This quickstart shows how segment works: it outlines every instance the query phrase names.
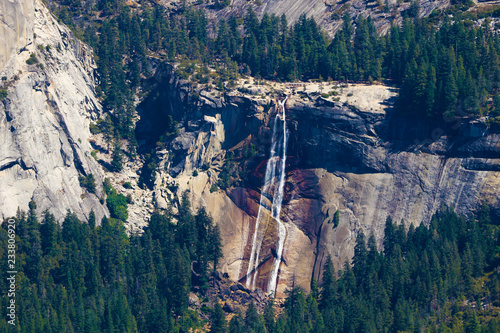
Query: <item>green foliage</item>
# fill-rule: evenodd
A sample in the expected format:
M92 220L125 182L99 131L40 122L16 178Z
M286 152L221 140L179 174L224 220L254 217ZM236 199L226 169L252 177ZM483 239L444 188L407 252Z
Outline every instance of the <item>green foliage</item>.
M334 228L338 227L340 220L340 213L337 209L335 213L334 212L333 221L333 228Z
M118 194L116 190L112 188L107 195L106 202L108 208L110 212L111 217L118 219L122 221L126 221L128 217L127 204L128 206L127 198L122 194Z
M5 89L0 89L0 101L4 101L6 98L8 94L7 90Z
M93 135L98 134L102 132L101 128L97 125L99 124L90 123L89 127L90 131Z
M493 256L495 245L498 241L499 228L492 222L488 205L483 205L478 214L479 221L458 216L451 209L445 208L434 215L428 227L421 225L417 228L411 227L406 231L403 224L395 225L389 217L385 225L384 251L379 253L373 234L366 244L363 232L358 233L352 267L347 263L337 280L330 257L324 267L322 286L319 299L321 316L327 332L387 331L391 332L416 331L444 332L453 327L452 331L458 331L458 325L470 331L479 331L497 323L499 319L488 310L481 311L481 317L476 312L476 303L484 297L498 299L499 295L495 289L500 277L497 270L498 265ZM292 292L287 302L298 307L292 314L300 318L303 307L300 292ZM303 321L292 323L292 319L286 319L295 327L303 326ZM488 269L491 273L483 275ZM454 306L457 310L450 311Z
M495 332L500 324L498 315L500 275L494 249L499 243L500 228L491 217L489 205L483 204L477 214L478 221L472 218L468 220L455 214L452 210L445 207L434 215L429 226L410 227L408 231L401 225L395 225L389 217L385 225L384 252L379 252L373 234L367 240L361 230L357 235L353 265L346 263L338 278L331 258L327 257L322 277L322 284L319 294L314 279L308 297L299 287L288 290L282 313L275 320L273 299L268 303L262 316L257 313L253 304L249 305L244 323L240 315L234 316L229 325L231 332L434 332ZM489 299L487 307L478 310L478 305Z
M293 25L289 25L286 17L264 14L260 20L251 6L242 18L231 17L219 20L218 25L210 28L204 11L187 6L178 11L166 11L155 6L144 10L132 10L123 1L107 0L98 3L99 17L86 12L82 19L82 11L88 11L87 7L77 2L70 5L60 0L56 11L60 19L79 31L96 52L103 104L113 125L110 131L100 130L108 135L134 142L133 116L135 111L134 96L144 79L151 75L147 55L153 55L156 59L181 62L175 69L179 77L217 86L221 90L227 89L239 74L250 74L257 78L286 81L328 78L341 81L366 82L388 79L401 88L397 106L401 113L411 117L435 119L445 117L476 117L490 113L496 118L498 111L487 98L496 94L500 85L499 38L485 25L477 26L466 20L500 15L496 6L461 13L470 4L470 0L456 1L449 13L454 15L454 23L448 17L438 23L439 15L424 19L418 18L418 1L411 1L409 8L403 12L404 20L402 24L392 26L387 36L379 36L371 18L359 16L354 23L348 13L348 4L344 4L335 14L337 19L343 18L341 28L331 41L313 19L302 15ZM214 4L215 8L224 8L229 2L217 0ZM167 131L164 142L177 130L175 126ZM217 73L210 74L209 67L216 69ZM97 129L92 126L92 132L97 134ZM208 37L215 32L214 40ZM222 189L228 184L219 184Z
M84 188L90 193L95 193L96 189L95 180L93 174L90 174L86 176L80 176L78 177L80 184L80 186Z
M165 214L153 213L149 227L141 235L127 236L123 222L112 218L103 218L100 227L95 227L95 214L91 211L88 224L81 223L74 213L68 212L61 227L50 213L45 212L42 221L38 222L35 212L36 204L30 201L28 214L20 211L15 219L17 248L16 253L16 307L16 329L20 332L172 332L200 330L205 324L193 311L187 310L188 294L191 288L190 254L175 240L177 231L170 212ZM0 246L7 250L7 222L0 227ZM4 316L0 321L0 330L8 332L10 326ZM3 297L0 301L2 307L8 307L9 298ZM6 261L8 252L0 250L0 259ZM0 286L8 290L8 280L2 279ZM219 316L225 324L223 313L219 308Z
M245 328L247 332L258 333L265 333L266 331L264 320L264 319L259 313L258 315L257 309L254 302L252 301L249 305L246 312L245 321Z
M234 333L242 333L246 331L245 329L245 325L243 317L240 311L238 310L235 316L230 320L229 327L229 332Z
M227 331L227 324L222 307L219 302L216 302L213 310L211 316L211 320L212 324L209 332L214 333L226 333Z
M38 63L38 59L37 59L35 54L33 53L31 53L29 58L26 61L26 62L28 65L32 65Z
M118 219L122 221L126 221L128 217L127 205L129 203L127 199L123 194L119 194L112 186L108 177L103 183L103 187L105 192L107 196L106 201L107 206L110 212L112 218Z
M119 172L122 170L123 166L122 164L123 160L123 153L121 147L119 143L116 143L113 151L112 160L111 164L113 173L114 172Z

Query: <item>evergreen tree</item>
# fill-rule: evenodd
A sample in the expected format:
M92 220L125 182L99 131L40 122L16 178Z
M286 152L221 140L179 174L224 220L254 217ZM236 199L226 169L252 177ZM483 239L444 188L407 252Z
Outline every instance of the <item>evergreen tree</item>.
M266 332L268 333L272 333L276 332L276 328L274 303L274 299L272 297L267 303L264 310L264 314L263 315L265 324Z
M222 308L219 302L216 302L213 310L211 319L212 323L210 330L210 332L217 333L223 333L227 332L227 325Z

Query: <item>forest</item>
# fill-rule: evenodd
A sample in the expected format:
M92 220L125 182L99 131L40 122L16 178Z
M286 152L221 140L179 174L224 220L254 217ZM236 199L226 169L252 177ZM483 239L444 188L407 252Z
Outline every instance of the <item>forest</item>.
M265 14L260 20L251 6L241 17L234 16L214 22L209 21L204 11L186 5L171 11L146 2L141 10L133 9L120 0L103 0L92 6L83 1L74 0L70 3L64 2L52 6L53 11L95 50L100 80L99 93L103 96L105 106L112 116L112 124L102 122L103 130L135 143L132 119L134 108L132 98L144 79L151 75L149 61L151 57L172 63L180 63L178 74L182 77L200 83L210 83L222 90L232 86L234 79L242 75L279 81L331 80L368 83L383 81L401 88L396 110L406 116L432 120L454 117L466 118L490 115L492 119L500 115L499 83L500 79L500 37L487 18L480 26L472 20L482 17L472 17L454 7L426 18L417 18L418 5L403 13L404 19L402 25L393 25L387 34L379 35L370 17L360 17L354 22L348 14L344 14L342 26L333 39L327 37L315 20L302 15L296 23L289 24L286 17ZM485 14L496 17L500 14L496 12Z
M0 320L0 332L187 332L188 328L201 327L202 322L194 311L188 309L188 297L191 289L203 293L208 286L209 276L213 273L222 254L218 228L203 208L193 214L186 194L182 198L176 224L172 223L173 216L170 212L152 214L148 228L141 234L126 235L123 221L117 218L104 218L98 224L92 211L87 223L83 223L69 210L63 221L56 221L52 214L45 212L39 221L35 213L36 205L32 200L28 213L19 211L15 218L16 252L16 326L7 323L5 315ZM0 260L7 263L8 222L4 222L0 231ZM107 202L108 207L122 207L111 212L126 210L126 204L120 205L120 200L110 192ZM8 280L2 279L0 283L1 290L9 290ZM1 297L1 307L7 309L9 298Z
M212 332L425 332L500 332L500 222L490 218L490 208L483 204L476 218L459 216L451 209L443 206L433 217L429 225L409 226L387 219L384 232L383 250L379 250L374 235L366 237L361 230L357 235L354 259L340 267L334 267L329 257L326 262L320 284L313 278L309 295L298 287L287 291L286 300L280 305L269 299L262 314L258 312L255 303L250 303L244 312L239 310L227 320L218 297L211 300L198 312L188 307L189 292L195 292L203 298L222 254L219 231L203 208L193 215L188 199L184 194L175 223L171 212L152 214L149 226L140 234L127 236L122 220L104 217L98 227L92 213L87 224L83 223L69 211L60 225L48 211L39 222L35 214L36 204L30 201L28 213L19 211L15 219L16 230L17 308L18 319L16 332L187 332L193 329ZM0 228L0 261L7 262L8 222ZM12 332L5 316L0 319L0 332ZM8 280L1 279L0 288L8 291ZM9 299L3 296L0 303L6 309Z

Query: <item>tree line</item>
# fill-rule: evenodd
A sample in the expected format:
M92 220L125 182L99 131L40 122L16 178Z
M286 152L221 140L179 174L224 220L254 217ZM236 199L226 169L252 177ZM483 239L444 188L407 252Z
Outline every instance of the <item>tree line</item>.
M171 212L152 214L149 225L141 235L127 235L122 221L116 218L103 218L100 225L96 225L95 216L92 212L86 224L69 211L60 225L48 211L39 221L35 212L36 204L30 201L28 213L19 211L15 218L16 232L16 280L17 332L183 332L204 327L207 323L198 312L188 309L190 290L202 295L208 288L210 275L216 268L222 255L219 232L203 208L193 215L185 193L181 200L176 225ZM388 217L384 228L383 250L379 250L373 234L367 239L362 231L358 232L352 262L347 262L338 271L329 257L324 267L320 286L313 277L309 295L297 287L290 289L280 311L272 298L260 315L254 303L249 304L245 314L239 311L227 322L220 302L214 299L213 308L202 307L202 312L209 315L210 332L465 332L499 332L500 325L500 223L490 217L490 208L483 204L476 218L459 216L451 209L444 207L434 215L429 225L405 228L404 223L396 224ZM8 239L7 222L0 229L0 260L6 261ZM3 315L0 319L0 329L7 332L10 326ZM0 304L5 310L10 299L2 297ZM0 288L8 290L8 280L1 279Z
M149 55L161 61L185 63L181 76L203 83L211 82L223 89L223 80L233 80L239 74L280 81L311 80L332 80L355 82L371 82L375 80L388 80L401 88L397 109L404 114L419 118L474 117L485 115L500 116L499 82L500 78L500 38L487 20L479 26L465 15L435 17L417 18L415 10L406 12L402 25L393 25L386 35L379 35L370 17L358 17L355 22L346 13L341 27L333 39L328 38L314 19L303 15L293 24L289 24L285 15L280 16L264 14L260 20L251 6L243 15L209 22L204 10L182 5L175 10L169 10L152 3L145 2L140 10L132 9L121 0L105 0L94 3L75 0L69 3L61 1L56 12L63 21L71 26L96 52L100 84L99 89L113 124L102 122L102 130L119 138L127 138L136 146L133 128L133 97L144 78L150 77L152 70ZM208 66L217 69L217 74L209 74ZM92 10L82 12L82 8L88 5Z
M15 219L17 248L16 253L16 332L187 332L189 328L199 328L204 324L197 314L188 308L189 292L195 289L202 294L207 289L209 276L215 270L222 255L218 228L203 208L193 215L186 194L182 197L177 224L173 223L173 213L152 213L149 225L142 234L127 235L123 221L117 218L103 218L99 226L92 211L87 223L83 223L72 213L68 212L61 224L47 211L39 221L35 213L36 203L30 202L28 213L19 211ZM7 263L7 223L3 223L0 229L0 260ZM5 315L0 317L0 330L5 332L11 331ZM3 309L7 309L9 298L1 297L0 304ZM8 290L8 280L0 279L1 290Z
M444 207L434 215L429 225L405 228L404 223L396 224L389 217L386 221L382 252L378 249L376 241L372 234L367 240L362 230L358 233L352 261L347 263L337 272L329 256L324 267L321 287L314 278L311 284L311 291L308 295L298 287L289 290L280 315L276 316L276 307L272 299L267 305L262 315L257 313L253 304L248 307L245 315L238 313L227 324L218 306L213 312L211 332L280 332L336 332L444 332L483 333L500 331L500 239L500 222L491 220L488 206L483 205L477 219L459 216L451 209Z

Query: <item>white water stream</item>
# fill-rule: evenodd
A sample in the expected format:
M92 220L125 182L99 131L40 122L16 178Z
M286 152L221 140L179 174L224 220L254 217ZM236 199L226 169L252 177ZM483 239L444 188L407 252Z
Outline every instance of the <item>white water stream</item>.
M255 227L252 242L252 248L246 276L246 286L250 288L254 289L256 280L262 243L266 230L258 230L263 219L271 212L271 217L276 221L278 230L278 244L267 289L268 293L275 293L278 280L278 272L282 257L284 242L286 235L286 229L283 223L280 219L284 190L286 158L288 135L285 106L288 96L283 101L279 101L279 105L282 112L281 116L279 109L274 120L270 157L267 163L266 168L264 184L261 193L260 203Z

